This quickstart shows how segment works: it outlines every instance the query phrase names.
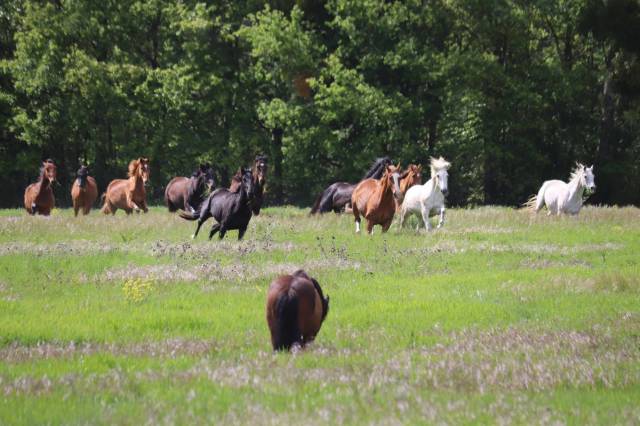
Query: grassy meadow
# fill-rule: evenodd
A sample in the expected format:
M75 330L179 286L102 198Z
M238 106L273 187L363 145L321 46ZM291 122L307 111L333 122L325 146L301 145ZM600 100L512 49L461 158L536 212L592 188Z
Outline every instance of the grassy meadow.
M106 217L94 210L90 216L75 218L70 210L56 210L51 218L30 217L20 210L0 211L0 424L235 424L281 424L498 423L639 424L640 412L640 209L586 207L578 217L533 217L522 211L494 207L448 211L446 227L432 233L414 231L415 219L401 232L395 223L388 234L355 235L352 215L309 217L306 209L269 208L251 222L244 241L236 242L237 231L230 231L224 241L207 241L210 220L195 242L189 238L196 226L158 207L143 215ZM273 354L265 319L266 290L273 277L302 267L316 277L331 298L329 314L314 344L295 354Z

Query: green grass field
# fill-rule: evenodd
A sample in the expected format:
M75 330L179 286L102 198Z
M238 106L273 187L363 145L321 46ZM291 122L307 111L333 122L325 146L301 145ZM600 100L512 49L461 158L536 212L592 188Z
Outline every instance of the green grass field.
M51 218L29 217L21 210L0 211L0 424L274 423L302 422L306 424L367 423L501 423L638 424L640 413L640 210L633 208L585 208L578 217L550 218L504 208L449 210L445 228L429 234L393 226L388 234L355 235L351 215L310 218L303 209L271 208L252 220L244 242L237 242L235 230L223 241L206 241L211 220L195 242L189 238L196 225L154 207L148 215L105 217L98 212L75 219L69 210L56 210ZM317 278L331 299L330 312L314 344L295 354L272 354L265 318L266 290L273 277L302 267Z

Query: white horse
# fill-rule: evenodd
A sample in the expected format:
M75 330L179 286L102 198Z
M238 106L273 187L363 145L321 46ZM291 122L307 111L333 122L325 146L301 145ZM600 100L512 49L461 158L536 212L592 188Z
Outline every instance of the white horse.
M536 196L532 196L525 205L525 206L537 213L545 204L548 210L548 215L559 215L563 213L574 215L578 214L583 204L585 189L587 192L587 196L594 192L596 187L594 180L593 167L586 167L578 162L576 167L571 174L569 182L566 183L560 180L553 180L545 181Z
M400 227L402 228L407 217L414 214L422 217L425 227L429 232L432 228L429 219L430 213L433 211L440 214L440 219L437 228L442 228L445 218L445 197L448 192L448 170L451 164L441 157L437 159L432 158L430 163L431 173L431 179L423 185L415 185L409 188L405 195L404 199L400 212ZM416 231L420 227L419 222Z

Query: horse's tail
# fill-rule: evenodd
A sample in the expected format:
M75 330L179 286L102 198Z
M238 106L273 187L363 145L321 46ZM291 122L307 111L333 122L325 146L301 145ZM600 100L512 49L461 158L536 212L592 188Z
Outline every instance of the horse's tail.
M276 337L273 342L274 346L274 350L289 350L294 343L300 340L300 331L298 325L298 309L299 303L297 294L293 291L289 291L281 294L276 302L275 327L277 331Z
M182 218L191 221L197 220L199 217L199 211L193 212L193 213L182 210L178 210L178 215Z
M324 191L317 196L313 205L311 209L310 214L311 215L317 214L319 212L320 204L324 194Z
M540 189L536 195L532 195L524 205L523 203L523 208L525 208L531 212L536 213L543 207L545 191L546 191L549 182L545 182Z
M108 202L106 199L106 191L101 195L100 199L100 203L103 203L101 210L102 213L107 214L111 213L111 210Z
M538 195L534 194L524 203L523 203L521 207L529 211L535 211L535 207L537 203L537 196Z

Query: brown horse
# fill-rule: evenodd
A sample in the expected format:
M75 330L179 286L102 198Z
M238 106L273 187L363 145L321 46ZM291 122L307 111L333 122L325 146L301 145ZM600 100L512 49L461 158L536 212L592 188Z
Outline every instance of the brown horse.
M149 166L149 159L142 157L130 162L128 168L128 179L116 179L110 182L104 195L104 204L101 211L105 214L115 214L118 208L123 209L127 214L131 214L134 210L138 213L141 209L146 213L148 210L146 202L146 196L145 185L148 181L150 173Z
M271 335L273 350L290 350L292 346L297 345L303 347L309 342L313 341L327 315L329 307L329 297L325 298L318 282L301 269L290 275L284 275L277 278L271 283L267 296L266 316Z
M93 177L89 176L88 168L83 164L77 172L77 177L72 186L71 191L72 202L75 216L77 217L81 207L84 215L88 215L98 195L98 190L96 182Z
M422 174L421 176L422 166L420 165L410 164L407 169L400 176L400 183L399 185L401 194L404 196L409 188L415 185L422 184ZM395 200L396 206L396 212L399 212L402 203Z
M207 191L211 191L215 185L213 168L208 164L200 164L199 168L189 177L175 177L170 181L165 190L165 202L170 212L174 212L180 209L182 209L188 212L193 212L197 210L204 199Z
M386 232L389 228L392 222L395 211L395 204L394 199L401 204L403 196L399 188L400 170L400 166L387 166L384 174L380 180L371 179L367 179L359 183L352 193L352 207L356 225L356 232L360 233L360 215L364 216L367 220L367 233L371 234L375 225L378 224L382 226L382 232Z
M251 210L254 215L259 215L263 200L263 193L266 182L267 168L267 157L263 155L256 156L252 170L254 195L253 193L253 199L251 203ZM229 190L236 193L242 184L243 171L241 167L236 174L232 178Z
M25 190L24 197L24 204L25 208L29 214L34 215L37 213L43 215L48 216L55 205L55 198L51 187L52 183L56 181L57 172L57 168L51 158L44 161L40 171L40 175L37 182L29 185Z

